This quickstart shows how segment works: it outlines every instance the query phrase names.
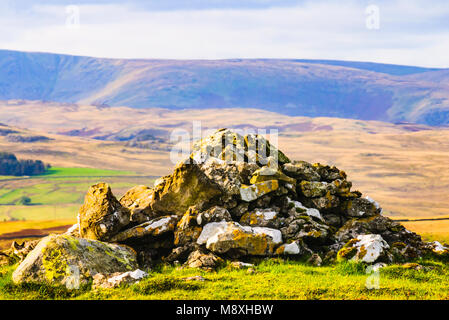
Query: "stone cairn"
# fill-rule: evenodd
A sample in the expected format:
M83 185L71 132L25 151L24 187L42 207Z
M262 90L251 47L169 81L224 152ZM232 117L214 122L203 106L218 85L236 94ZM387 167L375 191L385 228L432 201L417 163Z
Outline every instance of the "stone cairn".
M237 266L249 266L243 261L249 257L288 257L319 265L351 260L372 264L403 263L428 255L443 257L449 256L448 248L437 242L429 243L423 242L420 236L409 231L400 224L382 215L382 210L376 202L357 191L351 191L352 183L347 180L346 173L333 166L290 160L260 135L250 134L244 136L227 129L222 129L195 144L191 156L177 164L172 174L158 179L152 188L145 186L133 187L117 201L107 183L99 183L90 187L78 215L78 222L63 235L51 235L41 240L19 245L15 243L11 252L0 255L5 260L22 261L12 276L15 282L45 282L74 288L93 282L94 286L113 287L121 283L138 281L154 263L162 261L192 267L212 269L230 259Z

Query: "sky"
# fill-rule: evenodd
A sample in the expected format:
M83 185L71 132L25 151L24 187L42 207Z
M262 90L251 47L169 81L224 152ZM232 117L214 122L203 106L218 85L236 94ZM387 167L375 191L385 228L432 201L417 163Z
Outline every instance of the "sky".
M144 1L88 0L0 0L0 49L47 52L111 58L205 59L263 58L321 59L364 61L431 67L449 68L449 5L446 0L287 0L150 0Z

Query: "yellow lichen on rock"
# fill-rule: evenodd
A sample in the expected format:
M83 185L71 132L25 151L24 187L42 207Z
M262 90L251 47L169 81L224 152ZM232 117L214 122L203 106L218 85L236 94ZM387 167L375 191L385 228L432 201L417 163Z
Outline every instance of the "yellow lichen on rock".
M264 195L274 191L278 189L279 187L279 182L276 180L270 180L248 185L242 185L240 189L240 195L242 200L248 202L253 201L263 196Z

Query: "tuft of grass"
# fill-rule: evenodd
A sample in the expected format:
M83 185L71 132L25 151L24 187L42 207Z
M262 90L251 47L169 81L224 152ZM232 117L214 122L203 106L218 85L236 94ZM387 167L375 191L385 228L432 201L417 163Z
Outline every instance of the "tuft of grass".
M133 286L132 287L132 291L137 292L135 293L146 295L155 294L168 291L175 290L180 290L193 291L201 289L201 284L197 283L189 282L177 278L171 277L165 277L157 276L150 279L139 283Z
M359 262L350 260L348 261L344 261L336 265L335 270L341 275L361 275L366 274L366 264L362 262Z

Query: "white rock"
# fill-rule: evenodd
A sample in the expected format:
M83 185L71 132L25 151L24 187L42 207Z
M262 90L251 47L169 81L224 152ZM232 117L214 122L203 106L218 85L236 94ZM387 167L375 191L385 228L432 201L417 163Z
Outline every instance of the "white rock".
M286 254L291 254L293 255L298 254L300 253L300 249L297 243L296 242L292 242L292 243L284 245L284 249L283 253Z
M376 209L378 209L379 210L380 208L380 214L382 214L383 210L380 206L379 203L374 200L368 196L367 196L364 198L370 202L375 205Z
M257 234L262 234L270 236L275 244L281 244L282 242L282 235L280 231L280 230L264 227L252 227L252 232L256 233Z
M207 243L211 238L213 242L215 238L218 239L218 235L225 233L229 226L227 222L225 221L221 221L223 222L213 222L209 223L204 226L200 235L197 240L197 244L202 244Z
M276 212L272 210L268 210L256 209L255 214L259 216L263 216L263 219L266 220L271 220L276 217L277 213Z
M438 241L434 241L433 244L433 250L436 252L445 252L443 251L449 250L449 248L448 248L444 246L439 242Z
M146 230L155 229L161 227L160 230L160 232L165 231L167 228L167 226L173 217L176 217L174 216L168 216L170 217L163 218L152 223L145 227Z
M359 235L356 239L360 240L353 245L358 249L358 253L351 259L355 260L358 259L361 261L369 263L375 262L381 255L384 251L384 250L389 248L389 246L383 239L381 235L375 234L369 234L365 235ZM360 259L359 256L362 246L366 250L366 254Z
M269 228L263 227L257 227L243 226L236 222L229 222L224 221L220 222L215 222L209 223L204 226L200 235L197 240L197 244L206 244L207 247L212 243L217 242L219 235L223 234L232 230L233 229L238 229L242 230L246 232L257 234L263 234L269 236L272 240L274 244L278 244L282 243L282 235L280 231L276 229Z
M276 190L279 186L277 180L269 180L265 181L254 184L247 186L243 186L239 188L241 198L243 201L250 202L255 200L266 194Z
M121 283L125 278L129 277L135 280L140 280L144 278L148 275L147 273L139 269L135 269L137 270L130 272L132 271L125 272L116 276L112 277L107 280L108 282L114 285L117 285Z
M294 201L287 197L288 203L293 203L295 207L301 209L306 210L306 214L309 216L318 218L319 220L324 221L324 220L320 213L318 209L312 208L308 208L302 205L302 203L298 201Z
M237 268L247 268L254 267L254 264L241 262L242 261L236 261L231 263L233 264L232 265Z

